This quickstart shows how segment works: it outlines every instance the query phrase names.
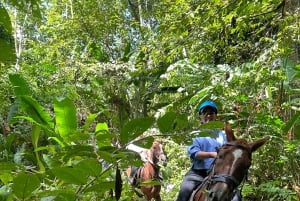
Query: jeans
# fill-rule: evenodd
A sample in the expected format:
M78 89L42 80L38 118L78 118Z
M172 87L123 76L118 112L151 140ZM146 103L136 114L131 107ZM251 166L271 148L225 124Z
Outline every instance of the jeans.
M188 201L193 191L203 180L206 176L202 170L202 173L194 170L190 169L186 174L181 184L180 190L176 201Z

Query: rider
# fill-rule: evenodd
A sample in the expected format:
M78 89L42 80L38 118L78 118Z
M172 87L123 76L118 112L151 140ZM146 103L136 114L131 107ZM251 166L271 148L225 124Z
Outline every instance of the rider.
M215 130L216 136L208 137L197 137L193 139L193 145L189 146L187 150L191 160L192 166L186 174L182 182L178 196L176 201L188 201L193 191L204 179L208 174L207 174L214 160L217 155L216 148L221 146L227 142L225 133L220 130ZM200 105L198 112L200 118L201 124L207 123L210 121L215 121L217 117L218 110L216 105L212 100L207 100ZM231 201L241 201L241 196L239 190ZM193 133L198 133L201 131L195 131Z

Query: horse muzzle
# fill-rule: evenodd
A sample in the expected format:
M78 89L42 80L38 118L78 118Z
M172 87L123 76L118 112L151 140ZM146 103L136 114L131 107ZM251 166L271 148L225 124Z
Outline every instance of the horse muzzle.
M162 154L158 157L158 165L162 167L162 166L166 166L167 164L167 160L166 155Z

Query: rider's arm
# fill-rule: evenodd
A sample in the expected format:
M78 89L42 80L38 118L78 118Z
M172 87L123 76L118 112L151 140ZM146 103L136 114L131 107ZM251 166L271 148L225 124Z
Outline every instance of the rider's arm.
M200 159L211 158L215 158L217 156L217 152L210 152L198 151L195 156L197 157L195 158L202 160Z

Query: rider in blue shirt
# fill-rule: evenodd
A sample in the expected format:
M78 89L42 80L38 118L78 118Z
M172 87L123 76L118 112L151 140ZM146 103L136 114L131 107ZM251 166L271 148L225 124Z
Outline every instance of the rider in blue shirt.
M207 175L212 163L213 163L214 159L217 155L216 149L221 146L227 142L225 133L220 130L214 130L213 136L205 137L197 137L193 139L193 144L187 148L188 153L192 162L192 166L186 174L182 182L178 196L176 201L188 201L193 191L204 179ZM201 104L198 111L200 119L202 124L205 123L216 120L218 111L215 103L209 100ZM241 201L240 195L236 195L232 200L235 201ZM192 133L199 132L201 131L195 131Z

